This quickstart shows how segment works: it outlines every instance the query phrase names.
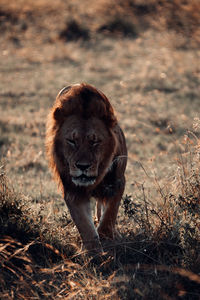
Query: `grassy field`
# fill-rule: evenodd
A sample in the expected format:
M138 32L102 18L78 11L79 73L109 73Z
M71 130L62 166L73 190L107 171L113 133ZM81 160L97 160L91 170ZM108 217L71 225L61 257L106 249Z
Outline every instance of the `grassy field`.
M197 0L186 1L176 0L171 3L167 1L117 0L91 2L86 0L65 1L29 0L8 1L0 0L0 186L0 299L188 299L200 299L200 224L199 217L200 205L199 148L200 121L199 117L200 73L200 6ZM58 92L63 86L80 82L87 82L97 87L107 95L115 109L127 140L129 156L126 174L126 190L121 204L118 225L122 239L104 245L105 253L101 260L89 259L81 249L81 243L76 229L72 223L65 204L49 171L45 155L44 142L46 116Z

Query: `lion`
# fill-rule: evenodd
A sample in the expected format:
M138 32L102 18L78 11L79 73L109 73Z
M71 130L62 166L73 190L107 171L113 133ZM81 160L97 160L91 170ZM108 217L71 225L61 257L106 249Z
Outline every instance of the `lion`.
M108 99L103 93L87 83L82 83L65 87L60 91L52 108L48 116L46 134L46 151L48 160L55 177L63 191L64 198L72 218L80 234L84 246L89 252L92 251L102 252L101 238L115 238L116 234L115 225L121 198L124 191L125 183L125 172L127 161L127 150L125 138L122 130L119 125L113 109ZM96 227L93 222L90 204L90 200L93 196L97 201L97 212L98 226Z

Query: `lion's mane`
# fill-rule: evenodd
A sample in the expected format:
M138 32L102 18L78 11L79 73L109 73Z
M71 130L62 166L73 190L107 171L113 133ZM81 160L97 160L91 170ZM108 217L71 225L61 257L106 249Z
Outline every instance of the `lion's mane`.
M116 117L115 117L113 109L108 100L106 96L95 88L87 84L83 83L81 84L75 85L65 88L59 93L53 106L48 116L47 122L46 135L46 149L47 157L49 161L49 165L53 172L55 178L61 187L63 188L61 177L61 173L64 172L65 165L61 163L62 159L60 156L62 155L56 142L60 132L60 130L64 121L68 116L73 115L79 116L82 118L88 119L92 116L100 119L103 121L107 128L112 129L117 123Z

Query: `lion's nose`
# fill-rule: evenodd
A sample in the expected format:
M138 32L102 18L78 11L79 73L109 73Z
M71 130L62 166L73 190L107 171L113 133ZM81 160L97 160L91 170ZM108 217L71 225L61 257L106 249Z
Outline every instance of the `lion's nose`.
M84 171L88 169L91 165L92 164L82 162L78 162L77 164L76 162L76 167L82 171Z

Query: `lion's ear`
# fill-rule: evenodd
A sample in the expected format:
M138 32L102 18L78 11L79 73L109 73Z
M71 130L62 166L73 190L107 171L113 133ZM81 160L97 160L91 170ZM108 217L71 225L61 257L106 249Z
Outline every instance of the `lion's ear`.
M62 121L63 117L63 113L61 108L56 108L53 114L55 120L58 121Z
M59 97L64 94L71 89L72 86L70 85L71 86L67 86L60 90L59 94L58 92L58 97Z

